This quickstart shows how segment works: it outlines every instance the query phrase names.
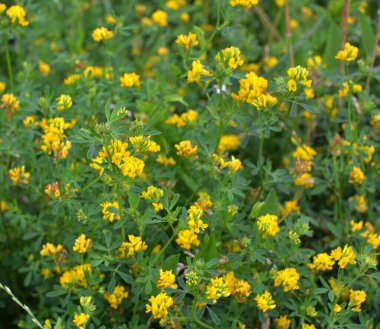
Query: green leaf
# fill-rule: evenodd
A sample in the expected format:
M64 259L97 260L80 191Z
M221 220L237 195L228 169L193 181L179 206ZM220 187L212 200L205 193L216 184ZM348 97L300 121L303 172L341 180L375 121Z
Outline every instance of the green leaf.
M172 102L177 102L182 104L186 106L190 106L189 105L183 98L183 97L177 94L169 94L165 96L164 95L164 100L169 103Z
M212 321L217 325L221 324L220 323L220 320L216 314L210 309L212 308L207 308Z
M117 271L118 275L127 283L129 284L133 284L134 282L133 278L129 275L120 271Z
M306 110L313 113L317 113L317 112L314 108L307 104L303 103L296 103L298 104Z
M180 258L180 254L176 254L170 256L164 260L162 267L163 270L172 270L173 273L176 273L177 268L179 259Z
M217 257L217 251L216 246L215 235L213 235L210 237L207 233L204 238L203 244L203 248L200 254L201 259L202 258L204 258L205 261L208 261L212 259Z
M201 28L197 26L193 26L193 30L194 30L197 36L197 38L199 42L199 47L201 51L201 52L207 47L207 43L204 36L204 32Z
M340 49L340 41L338 43L337 40L342 40L341 39L341 30L340 28L335 22L331 21L330 27L327 33L328 33L327 43L325 49L324 55L323 58L326 63L326 64L329 69L336 68L339 66L339 61L335 59L335 57L337 53Z
M150 280L146 283L145 288L145 294L149 295L152 291L152 284Z
M252 207L249 217L251 218L255 218L258 217L258 213L259 214L261 209L264 204L264 202L256 202Z
M139 195L130 190L129 189L128 195L128 199L130 206L130 208L135 209L137 209L138 205L139 205L140 199Z
M372 54L374 43L375 45L375 34L373 29L371 25L371 22L369 16L367 16L359 12L358 15L360 28L362 37L361 40L362 49L364 49L367 58L370 58Z
M278 199L275 191L272 189L268 195L265 201L258 214L258 217L261 216L268 214L279 216L280 216L280 212L278 203Z

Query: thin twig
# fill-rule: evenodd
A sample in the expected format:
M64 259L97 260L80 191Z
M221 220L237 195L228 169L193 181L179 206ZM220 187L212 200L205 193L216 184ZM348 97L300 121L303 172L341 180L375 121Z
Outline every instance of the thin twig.
M262 23L268 27L270 31L270 35L272 35L278 40L282 39L279 33L273 23L262 8L258 5L257 5L253 7L256 13L259 17L262 22Z

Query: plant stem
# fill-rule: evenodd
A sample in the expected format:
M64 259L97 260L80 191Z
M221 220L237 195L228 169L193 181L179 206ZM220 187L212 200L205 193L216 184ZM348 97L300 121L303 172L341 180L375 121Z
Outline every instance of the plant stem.
M5 33L4 38L4 46L6 57L8 71L11 87L12 92L14 89L13 73L12 70L11 61L9 52L8 39L8 33Z
M213 329L213 327L212 327L198 319L196 315L196 303L197 301L196 298L192 306L192 318L195 323L204 328L211 329Z
M258 157L257 164L259 176L260 183L260 187L262 186L263 180L263 155L264 137L263 135L260 135L259 140L258 153Z
M253 7L255 11L264 25L266 25L270 31L270 38L271 40L272 36L279 40L281 39L281 37L275 26L268 16L267 16L265 12L261 7L260 5L257 5Z
M348 20L349 14L350 0L344 0L344 6L342 12L342 32L341 49L344 49L345 44L347 41L347 32ZM341 60L341 64L340 69L343 74L344 71L344 66L345 62Z
M216 145L216 150L217 150L222 136L224 131L224 127L225 115L224 110L223 91L223 84L221 83L220 82L218 86L219 90L219 122L218 135L218 139Z
M292 35L291 26L290 22L291 22L290 16L289 5L289 1L287 0L285 0L285 12L286 30L286 34L288 42L288 50L290 61L290 66L293 67L294 67L294 54L292 42Z
M366 90L369 85L371 80L371 78L370 74L374 67L376 59L377 51L377 46L380 40L380 9L378 9L377 14L377 28L375 40L373 47L371 60L370 64L368 77L365 86L365 88Z

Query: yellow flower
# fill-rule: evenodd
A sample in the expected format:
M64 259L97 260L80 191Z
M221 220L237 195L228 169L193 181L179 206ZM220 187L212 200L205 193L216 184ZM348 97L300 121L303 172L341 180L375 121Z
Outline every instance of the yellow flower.
M277 66L278 61L277 57L271 56L264 58L263 62L265 67L268 69L269 69L275 66L276 64Z
M289 78L288 83L288 90L292 92L298 91L297 90L297 82L299 82L304 86L310 88L313 81L308 79L309 71L305 68L301 66L296 66L298 67L292 67L288 69L287 73Z
M168 25L168 20L167 22L168 16L168 15L165 11L161 10L156 10L152 15L152 19L154 23L162 27L164 27Z
M248 8L250 8L258 4L259 2L259 0L230 0L229 2L231 6L238 6L236 5L242 6Z
M8 171L9 177L12 180L13 184L13 185L17 186L21 184L28 185L29 183L30 177L30 173L25 171L25 166L23 165L24 166L12 168Z
M276 305L269 291L266 291L262 294L257 294L255 298L256 303L258 308L264 313L268 311L276 308Z
M0 4L0 14L4 12L6 9L7 8L5 4L1 3Z
M106 22L111 25L116 25L117 21L115 17L110 14L106 14L105 17Z
M351 289L350 292L349 298L350 298L349 302L348 307L350 307L353 312L361 312L361 304L365 302L366 298L366 293L363 291L359 290L355 291Z
M196 155L197 153L198 148L197 145L192 145L191 141L189 140L184 140L186 141L182 141L178 144L175 144L175 147L177 151L177 155L181 156L188 157L192 155Z
M300 211L300 207L298 205L298 200L294 199L296 200L290 200L285 202L283 206L281 204L280 206L280 210L281 216L284 216L289 214L293 212L297 212Z
M235 100L253 105L255 107L259 110L275 105L277 103L277 99L267 93L268 86L268 82L265 78L257 76L254 72L250 72L246 74L246 78L239 81L239 90L237 94L233 93L232 92L232 96Z
M107 292L106 292L103 294L104 298L108 301L110 305L113 309L117 309L124 299L128 298L128 292L126 291L124 286L118 285L116 286L115 286L114 290L111 295Z
M166 157L162 155L158 155L156 159L157 163L161 164L165 166L172 166L176 165L176 161L171 157Z
M151 296L149 300L150 304L146 304L146 313L152 313L152 317L155 319L161 319L160 323L165 320L168 315L168 308L170 308L174 303L174 302L173 298L167 295L166 292L162 292L155 296Z
M300 176L295 178L294 180L294 184L297 186L302 186L306 188L312 188L314 185L314 179L310 173L304 173Z
M275 320L276 326L280 329L289 329L291 322L289 318L285 315L275 318Z
M356 222L352 220L350 222L351 227L351 231L354 233L358 231L362 230L363 226L363 221Z
M316 271L321 271L332 270L333 267L335 263L334 259L329 255L326 253L322 253L315 255L313 258L313 263L309 264L308 265L309 268Z
M189 215L188 216L188 225L191 230L196 233L200 233L200 230L204 231L208 226L208 224L205 224L201 218L203 214L203 210L194 205L192 205L188 211Z
M120 86L123 88L129 88L134 87L139 88L141 84L140 77L140 75L139 75L134 72L130 73L125 73L121 76L119 80L120 82Z
M113 37L113 32L104 27L105 26L94 29L92 33L92 37L95 42L98 42L105 41Z
M186 49L188 49L192 46L197 46L199 43L197 39L197 37L195 33L190 32L188 35L181 34L177 36L176 43L176 44L180 45L185 46Z
M297 84L296 80L292 79L291 78L288 82L288 90L291 92L296 92L297 90Z
M322 65L322 60L321 56L317 55L316 56L310 57L307 60L307 68L310 70L316 70L316 71L320 69Z
M76 314L74 315L74 319L73 321L75 325L79 328L84 328L83 325L85 325L90 318L90 315L83 313L79 313L81 314Z
M64 84L67 85L72 85L74 84L81 79L81 75L79 74L73 74L69 75L66 79L65 77Z
M309 146L304 144L305 145L297 146L297 149L293 152L292 156L296 159L300 159L304 161L312 161L314 157L317 153L314 149Z
M102 208L103 219L111 223L116 220L116 221L120 220L119 204L117 201L111 202L106 201L101 204ZM110 207L114 208L111 212L109 209Z
M63 111L63 110L71 108L73 104L71 96L63 94L60 95L60 96L56 98L57 104L57 110L59 111Z
M53 183L47 184L44 191L50 198L55 199L59 198L61 194L60 190L59 189L59 184L60 183L57 182Z
M211 282L207 285L206 294L207 299L211 299L213 301L214 305L220 297L226 297L230 296L231 292L228 287L226 283L222 277L216 277L211 279Z
M0 201L0 212L3 213L4 213L10 210L11 209L7 204L5 201L1 200Z
M128 235L129 242L122 242L120 249L123 253L127 250L128 250L128 252L127 256L130 257L139 252L147 249L147 246L140 236Z
M234 151L238 149L241 143L241 140L239 136L235 135L222 135L221 139L220 139L218 147L218 151L221 153L223 153L226 151Z
M380 235L379 235L376 233L372 233L368 235L367 243L372 244L373 248L376 249L379 247L380 243Z
M160 288L170 288L175 289L178 287L176 283L175 285L175 276L172 272L172 270L164 271L161 268L160 270L160 274L157 280L157 287Z
M237 279L234 274L235 273L231 271L224 275L223 278L228 288L231 292L231 293L237 300L237 301L242 303L245 302L250 295L251 293L251 289L250 284L246 281L241 279Z
M348 42L346 42L344 48L344 50L340 50L337 54L335 58L340 60L348 62L353 61L358 58L359 49Z
M187 2L186 0L168 0L165 5L167 7L175 11L177 11L182 8L186 6Z
M3 108L5 111L5 113L8 118L12 116L20 107L18 99L11 93L5 93L7 94L3 94L1 98L1 103L0 108Z
M278 217L275 215L266 214L265 216L260 216L257 221L257 225L259 230L263 235L263 237L271 236L275 236L280 230L278 223Z
M6 83L1 81L0 82L0 93L3 93L5 91L6 87Z
M59 244L56 246L55 246L51 243L47 243L43 245L41 250L40 252L41 256L55 256L55 255L63 250L63 246L60 244Z
M363 172L360 167L353 167L350 172L349 177L349 183L359 185L361 185L365 179L366 178Z
M312 324L304 324L306 323L302 324L302 329L316 329L316 327Z
M161 198L164 194L162 189L157 188L153 186L149 186L147 190L141 193L141 197L152 202L152 206L153 206L156 212L157 212L163 209L163 205L159 202Z
M82 264L84 265L79 265L75 266L71 269L68 269L64 271L60 278L60 284L63 288L68 289L74 286L77 287L82 287L86 288L88 285L86 278L86 271L88 276L92 273L92 269L90 264Z
M244 64L244 60L241 57L241 50L235 47L230 47L224 49L217 53L216 57L215 57L217 62L222 63L228 67L232 69L236 69L238 66L242 66Z
M51 70L50 66L46 63L42 61L39 61L38 65L38 69L41 74L41 75L46 76L48 76L49 75Z
M6 14L8 15L11 20L12 25L13 24L17 23L21 25L22 26L27 26L30 24L29 23L25 18L26 14L25 9L21 6L17 5L13 5L6 10Z
M300 278L300 276L295 268L287 268L285 269L277 272L276 275L274 283L276 287L280 286L281 284L284 288L285 293L286 292L299 289L298 282Z
M196 60L192 62L192 69L188 71L187 76L187 82L190 83L194 82L199 83L201 78L201 76L211 76L211 73L204 68L204 67L199 60Z
M73 247L73 251L80 253L85 253L91 246L91 239L87 239L85 235L86 234L81 234L75 241L75 243Z
M367 208L367 203L365 197L362 195L356 195L355 200L355 210L359 212L359 213L363 213L367 211L368 207Z
M342 307L338 304L337 303L334 307L333 311L336 313L339 313L342 309Z
M142 152L140 153L147 152L153 152L151 153L159 152L161 149L160 145L151 140L150 141L150 136L146 136L141 135L137 136L131 136L129 139L132 145L133 145L137 152Z
M187 229L180 231L176 240L177 244L182 248L186 250L190 250L192 246L196 247L200 245L200 241L197 236L197 235L194 231Z

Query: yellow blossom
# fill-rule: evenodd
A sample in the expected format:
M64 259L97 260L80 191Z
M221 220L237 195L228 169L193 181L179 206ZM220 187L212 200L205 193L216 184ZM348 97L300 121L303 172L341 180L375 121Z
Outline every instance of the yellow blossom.
M274 283L276 287L280 286L281 284L284 288L285 293L286 292L299 289L298 282L300 278L300 276L295 268L287 268L285 269L277 272L276 275Z
M127 256L130 257L134 255L139 252L143 251L147 249L147 246L140 236L128 235L128 238L129 242L122 242L120 249L124 253L127 249L128 251Z
M312 161L314 157L317 153L314 149L309 146L304 144L304 145L297 146L297 149L293 152L292 156L296 159L300 159L304 161Z
M291 322L289 318L285 315L275 318L275 320L276 326L280 329L289 329L291 324Z
M242 303L245 302L250 295L251 293L251 288L250 284L246 281L241 279L237 279L235 276L234 272L230 272L226 273L223 277L223 279L227 285L228 289L230 290L232 295L236 298L238 302Z
M200 60L196 60L192 62L192 68L188 71L187 76L187 82L190 83L194 82L199 83L201 78L201 76L209 76L212 74L208 71L207 71L201 63Z
M314 179L310 173L304 173L300 176L295 178L294 180L294 184L297 186L302 186L306 188L312 188L314 185Z
M230 0L229 2L231 6L238 6L238 5L246 8L250 8L258 4L259 2L259 0Z
M168 310L174 303L174 302L173 298L167 295L166 292L162 292L155 296L151 296L149 300L150 304L146 304L146 313L152 313L152 317L155 319L160 319L160 324L164 323L168 315Z
M162 27L164 27L168 25L168 15L165 11L161 10L156 10L152 15L152 21L156 24Z
M38 69L41 75L46 76L48 76L49 75L51 70L50 66L46 63L42 61L39 61L38 64Z
M348 62L353 61L358 58L359 49L348 42L346 42L344 48L344 50L340 50L335 57L337 59Z
M1 98L1 103L0 108L3 108L5 111L5 116L9 118L13 116L13 115L20 107L18 99L11 93L5 93L7 94L3 94Z
M308 265L309 268L316 271L321 271L332 270L333 267L335 263L334 259L329 255L326 253L322 253L315 255L313 258L313 263L309 264Z
M170 288L175 289L178 287L176 283L175 285L175 276L172 272L171 270L165 271L164 272L161 268L160 271L160 273L158 278L157 281L157 287L160 288Z
M186 250L190 250L192 246L196 247L200 245L200 241L197 236L197 235L194 231L187 229L180 231L176 240L177 244L182 248Z
M22 26L27 26L30 24L29 23L25 18L26 14L25 10L22 6L18 5L13 5L6 10L6 14L8 15L11 20L12 25L13 24L17 23L21 25Z
M75 241L75 243L73 247L73 251L80 253L85 253L91 246L91 239L87 239L85 235L86 234L81 234Z
M123 88L129 88L134 87L139 88L141 84L140 77L140 75L139 75L134 72L130 73L124 73L120 78L120 86Z
M361 185L365 179L366 178L363 172L360 167L353 167L350 172L349 177L349 183L359 185Z
M281 216L285 216L293 212L297 212L300 211L300 208L298 204L298 200L294 199L296 200L290 200L285 202L283 206L281 204L280 206L280 210Z
M269 291L265 291L264 293L260 295L261 294L256 295L255 300L258 308L264 313L268 311L276 308L276 305Z
M182 141L178 144L175 144L175 147L177 151L177 155L181 156L188 157L192 155L196 155L197 154L198 146L196 145L192 145L191 141L189 140L184 140L186 141Z
M76 314L74 315L74 319L73 321L76 326L77 327L82 329L86 323L87 323L90 318L90 316L89 314L81 313L80 314Z
M217 53L216 57L215 57L217 62L222 63L232 69L236 69L238 66L242 66L244 64L244 60L241 57L241 50L235 47L230 47L224 49Z
M13 168L8 171L9 177L13 183L13 185L17 186L21 184L28 185L29 183L30 177L30 173L25 171L25 166L23 164L23 166Z
M241 143L241 140L239 136L237 135L222 135L219 142L218 149L219 153L223 153L227 151L234 151L238 149Z
M103 219L106 221L111 223L116 220L116 221L120 220L119 204L117 201L111 202L106 201L101 204L102 208ZM114 208L110 210L110 208Z
M348 307L350 307L353 312L361 312L361 304L365 302L366 298L366 293L363 291L359 290L355 291L351 289L350 292L349 299L350 297Z
M108 301L110 305L113 309L117 309L120 304L121 304L123 300L127 298L129 294L128 293L125 289L125 287L121 285L116 285L112 293L113 294L110 294L107 292L104 293L104 298Z
M94 29L92 33L92 37L95 42L107 41L109 39L113 37L113 32L104 27L105 26Z
M188 35L181 34L177 36L176 43L177 44L183 46L187 49L188 49L192 46L196 46L200 43L199 42L195 33L190 32Z
M257 225L259 229L259 230L263 235L263 237L271 236L275 236L280 230L278 223L278 217L275 215L266 214L265 216L260 216L257 221Z
M71 108L73 103L72 100L71 96L63 94L60 95L60 96L56 98L57 104L57 110L59 111L63 111L63 110Z
M227 297L230 296L231 292L228 287L226 282L224 281L223 277L215 277L213 278L212 278L210 283L207 286L206 291L206 295L207 299L211 299L216 304L217 300L223 297Z

